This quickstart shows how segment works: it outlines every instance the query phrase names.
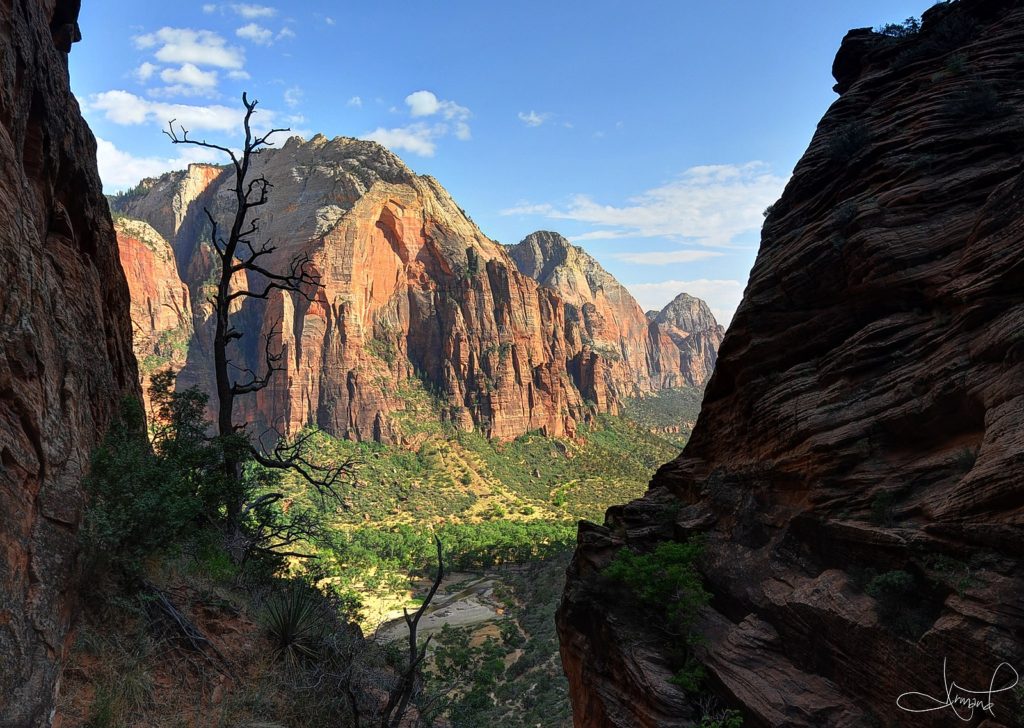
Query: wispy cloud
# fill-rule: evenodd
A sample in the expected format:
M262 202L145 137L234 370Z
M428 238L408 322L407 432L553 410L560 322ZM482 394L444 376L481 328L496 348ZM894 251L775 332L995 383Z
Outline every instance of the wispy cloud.
M425 157L431 157L435 155L437 134L431 126L419 123L397 128L386 128L380 127L366 134L362 138L377 142L387 147L393 151L407 151Z
M132 74L139 80L144 83L148 81L159 68L158 66L147 61L139 65Z
M220 131L233 131L240 127L242 116L239 109L220 105L203 106L153 101L122 90L113 90L89 96L85 105L87 111L102 112L107 120L119 125L139 125L152 122L164 127L170 119L176 119L175 124L183 126L191 131L207 130ZM260 121L265 125L272 123L272 113L265 110L261 114Z
M626 284L627 288L644 310L660 310L680 293L685 292L702 299L707 302L719 324L727 326L734 314L742 298L744 285L740 280L724 279L697 279L695 280L669 280L652 283L638 283Z
M191 63L186 63L177 68L166 68L160 72L161 81L169 85L163 89L154 90L167 95L177 94L186 95L197 95L210 94L216 89L218 82L218 75L216 71L204 71Z
M235 33L239 37L259 45L270 45L273 41L274 34L271 30L260 25L254 22L252 22L236 29Z
M772 173L767 165L761 162L752 162L740 165L710 165L690 168L675 180L637 195L621 205L599 203L587 195L576 195L564 206L522 203L501 212L507 215L535 215L584 223L595 228L574 237L578 240L629 238L665 238L688 241L700 246L731 247L739 235L760 229L763 209L777 199L786 183L785 179Z
M141 157L135 156L118 148L111 142L102 138L97 138L97 162L105 193L111 193L123 190L137 183L143 178L155 176L171 170L185 168L189 163L200 162L221 162L216 153L209 150L193 147L182 147L178 156L172 157Z
M723 253L711 250L695 250L686 249L675 251L662 251L631 253L622 253L612 254L612 257L627 263L643 265L664 265L696 262L722 256Z
M362 136L362 138L379 142L393 151L407 151L420 156L432 157L436 152L438 140L450 134L463 141L471 139L471 131L467 120L473 115L469 109L453 101L440 99L432 91L420 90L410 94L404 99L409 116L415 119L425 119L402 126L390 128L380 127ZM353 96L348 105L361 106L362 100Z
M240 16L247 19L269 18L275 16L277 12L275 8L268 6L240 3L242 4L231 4L230 6L233 11Z
M357 108L362 108L363 102L360 96L356 95L349 99L346 105L350 107Z
M525 125L532 127L537 127L542 125L550 116L550 114L545 112L539 113L533 110L527 112L518 112L517 116Z
M135 36L134 41L137 48L146 50L154 49L154 58L164 63L179 64L189 63L228 69L242 69L244 62L244 51L240 48L229 46L223 37L213 31L182 28L164 27L154 32Z
M286 104L289 108L296 108L301 103L304 93L298 86L294 86L285 90L283 97Z

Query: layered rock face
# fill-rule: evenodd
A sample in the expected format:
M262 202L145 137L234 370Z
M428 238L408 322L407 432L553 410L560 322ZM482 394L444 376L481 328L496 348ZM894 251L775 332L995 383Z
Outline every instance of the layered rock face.
M592 257L557 233L542 231L530 235L518 244L506 247L521 272L557 292L564 305L567 341L576 354L570 365L575 377L586 389L586 396L611 410L625 397L637 397L666 388L704 385L714 368L717 348L724 333L703 301L683 293L653 317L646 316L630 293Z
M132 354L128 291L119 262L114 234L96 167L96 144L69 89L66 52L77 37L77 2L0 2L0 148L0 526L0 726L47 726L57 690L58 663L66 649L73 602L77 534L83 499L80 483L90 457L125 394L137 394L136 367Z
M640 396L650 392L648 323L634 298L589 255L557 233L541 231L532 234L519 243L506 249L521 272L557 293L563 304L566 338L574 354L569 364L586 397L607 410L614 410L623 398Z
M557 622L578 726L689 726L701 713L669 679L673 671L665 631L605 598L600 572L620 547L646 551L663 541L703 534L707 545L699 567L713 596L700 625L708 641L698 652L708 672L707 690L743 712L751 726L953 725L958 719L947 709L911 715L896 705L901 693L919 690L944 702L943 661L951 683L986 691L1000 662L1024 669L1024 574L1020 561L1024 536L1024 298L1024 176L1021 171L1024 52L1024 9L1019 2L960 1L927 10L920 34L898 39L863 30L849 33L835 61L838 98L823 119L783 196L770 213L744 299L726 335L697 425L682 456L659 469L644 499L609 510L604 527L584 523ZM1009 692L993 693L988 725L1008 725L1017 705ZM994 680L997 688L1014 682L1005 666ZM908 707L936 707L919 698Z
M139 366L142 389L147 410L150 406L148 390L151 375L167 366L179 371L186 363L189 342L192 337L192 312L188 287L180 279L172 249L165 239L146 222L120 218L115 224L120 260L128 283L131 299L131 315L133 334L133 347Z
M717 359L717 352L724 336L724 328L719 325L705 302L684 292L680 294L659 313L649 317L654 380L653 384L658 388L669 388L691 386L703 386L712 373Z
M597 412L615 412L625 397L638 396L664 385L653 373L649 325L632 297L590 258L558 236L538 233L509 251L483 235L434 178L414 175L397 157L373 142L317 136L308 142L293 137L280 149L261 153L252 175L264 175L273 184L268 205L260 209L261 237L279 247L266 261L269 270L286 270L296 254L307 253L323 286L310 301L301 295L273 293L267 301L249 300L235 312L237 324L248 336L234 356L241 366L259 370L267 341L284 368L258 396L239 399L237 417L254 423L254 430L291 434L312 423L337 436L391 442L398 438L391 415L405 405L397 393L405 380L417 376L441 399L446 417L464 429L478 428L490 437L509 438L536 429L553 436L572 435L578 422ZM208 207L223 226L233 208L232 178L216 167L193 165L187 170L144 181L137 190L111 201L118 213L144 220L169 242L193 303L194 337L180 381L213 392L209 282L213 260L203 209ZM533 251L533 270L521 271L527 251Z

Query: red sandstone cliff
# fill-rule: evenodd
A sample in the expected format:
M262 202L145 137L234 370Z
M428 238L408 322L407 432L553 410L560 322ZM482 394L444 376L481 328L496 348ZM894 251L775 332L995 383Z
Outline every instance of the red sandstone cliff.
M144 402L149 409L148 389L150 377L156 372L169 368L180 370L186 363L189 342L192 336L192 313L188 288L180 279L172 250L164 238L145 222L123 218L115 222L120 261L126 275L131 298L131 316L133 332L133 348L139 365Z
M702 619L707 690L744 712L748 726L959 725L948 709L929 714L906 714L895 704L900 693L917 690L944 698L943 659L957 684L984 690L1002 660L1024 673L1024 573L1021 562L1024 527L1024 176L1021 171L1024 58L1024 8L1020 2L963 0L926 11L922 32L902 40L860 29L846 37L833 67L840 96L824 117L783 196L769 214L744 299L726 335L697 425L683 455L658 471L645 498L609 511L604 526L583 523L558 622L577 726L685 726L700 717L694 702L673 685L664 632L604 598L599 572L622 546L646 552L660 541L702 533L708 543L700 567L713 598ZM1009 725L1016 699L1001 692L986 725ZM876 577L900 572L910 581L886 598L869 587Z
M131 342L129 295L118 259L114 233L96 168L96 144L69 89L66 52L77 37L77 1L0 2L0 172L0 547L0 726L47 726L57 687L58 664L66 649L73 604L76 539L83 499L79 481L123 394L138 392Z
M623 399L645 395L663 388L693 386L701 387L713 371L717 348L723 333L704 302L683 293L652 321L647 318L631 294L592 257L557 233L542 231L530 235L518 244L506 247L521 272L556 292L563 303L567 340L574 355L569 367L586 397L606 410L614 411Z
M265 303L251 300L235 314L250 343L239 354L254 370L258 365L256 342L270 336L273 351L282 351L284 368L258 396L239 400L240 417L287 434L311 423L341 437L395 441L391 416L405 405L396 394L402 381L417 375L442 399L446 417L464 429L478 428L492 437L511 438L535 428L554 436L572 434L577 423L595 412L615 412L625 397L638 396L666 386L702 383L705 373L664 377L657 368L663 364L677 374L690 363L676 352L667 359L652 353L650 326L632 297L592 259L560 238L534 255L537 271L520 270L532 237L509 250L484 236L435 179L413 174L397 157L373 142L318 136L307 142L292 137L282 148L261 153L253 174L264 174L274 184L268 205L261 210L262 235L280 247L270 265L282 270L299 251L308 252L324 286L312 304L299 296L277 294ZM180 382L211 390L209 313L204 286L212 265L202 207L224 219L231 208L230 182L216 166L193 165L183 172L168 173L111 202L118 212L147 221L172 246L178 270L190 289L196 334ZM556 248L572 256L555 259ZM705 356L698 366L713 365Z
M649 318L654 384L656 388L697 387L703 386L712 374L717 360L717 352L724 336L724 328L719 325L705 302L684 292L680 294L660 312Z

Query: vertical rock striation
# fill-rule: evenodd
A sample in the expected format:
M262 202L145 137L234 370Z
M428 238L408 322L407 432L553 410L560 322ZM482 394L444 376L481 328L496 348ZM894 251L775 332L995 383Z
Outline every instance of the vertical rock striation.
M630 293L592 257L557 233L540 231L527 236L521 243L505 247L521 272L556 292L563 301L567 338L575 354L570 366L577 384L587 397L612 409L624 398L643 396L662 389L682 387L703 387L713 370L724 330L715 320L706 303L683 292L660 312L644 313Z
M72 615L77 534L83 498L80 483L91 452L103 434L123 395L138 392L129 318L129 294L118 259L115 237L96 167L96 144L69 89L66 52L79 36L77 22L78 3L64 0L31 2L0 1L0 293L0 600L0 726L47 726L57 691L59 663L65 650Z
M604 526L583 523L557 623L578 726L683 726L701 717L693 702L668 680L673 671L664 631L607 601L599 573L620 547L648 551L661 541L703 534L707 544L700 567L713 598L702 619L707 689L744 713L750 726L952 725L958 720L948 709L911 715L895 704L902 692L919 691L944 699L943 662L951 682L983 691L1003 660L1024 673L1024 571L1021 564L1024 524L1024 179L1020 163L1024 146L1024 6L1019 2L962 0L928 9L920 32L902 39L858 29L845 38L833 68L840 97L828 111L763 230L761 246L741 305L725 337L697 425L681 457L659 469L645 498L609 510ZM993 695L988 725L1008 725L1019 704L1007 691ZM1013 681L1005 667L995 685Z
M650 328L653 384L659 389L691 386L702 387L710 377L717 361L717 352L724 336L724 329L716 320L705 302L684 292L680 294L660 312L649 318Z
M122 218L115 221L115 225L120 261L125 273L131 297L131 315L133 334L133 349L138 362L144 403L148 411L150 407L148 390L151 375L167 368L179 370L186 364L189 343L192 337L193 318L188 287L180 279L172 249L163 237L146 222Z
M307 252L324 286L312 300L275 291L266 302L250 300L234 314L247 339L236 356L253 370L262 366L262 341L268 341L284 367L257 396L240 399L237 417L254 423L254 430L292 434L310 423L340 437L391 442L399 438L391 416L405 405L397 394L405 380L417 376L437 396L448 419L463 429L479 429L490 437L511 438L533 429L555 436L572 435L577 423L599 412L616 412L625 398L644 395L665 386L700 385L713 364L713 355L682 356L686 334L673 341L654 330L629 293L591 258L554 233L538 233L509 249L485 237L435 179L413 174L399 158L373 142L318 136L307 142L296 137L260 155L253 174L264 174L273 184L268 204L260 210L261 235L279 248L266 262L272 270L285 270L296 253ZM111 201L118 213L147 222L169 242L193 303L194 336L180 382L212 390L209 282L213 261L203 207L225 220L233 203L229 180L218 167L191 165L187 171L164 174ZM653 345L668 346L668 355L658 354Z

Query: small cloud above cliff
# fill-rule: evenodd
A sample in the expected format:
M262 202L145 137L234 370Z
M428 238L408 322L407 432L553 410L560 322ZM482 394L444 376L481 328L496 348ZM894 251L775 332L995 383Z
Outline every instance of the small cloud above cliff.
M189 164L199 162L219 163L223 162L216 153L196 147L181 148L179 156L169 157L153 157L135 156L119 148L108 140L97 137L97 159L99 171L106 193L113 193L127 189L138 183L143 178L157 176L170 170L186 168Z
M440 99L435 93L427 90L418 90L406 96L405 101L408 115L417 121L398 127L379 127L361 136L361 138L378 142L395 152L406 151L420 156L431 157L436 153L438 140L451 135L464 142L472 138L468 120L473 114L468 108L453 101ZM357 97L349 100L349 106L362 106L362 100Z

